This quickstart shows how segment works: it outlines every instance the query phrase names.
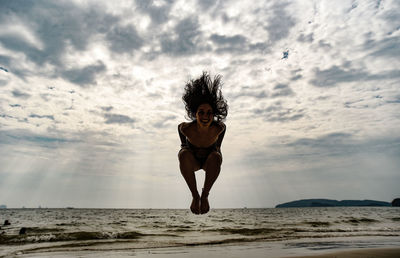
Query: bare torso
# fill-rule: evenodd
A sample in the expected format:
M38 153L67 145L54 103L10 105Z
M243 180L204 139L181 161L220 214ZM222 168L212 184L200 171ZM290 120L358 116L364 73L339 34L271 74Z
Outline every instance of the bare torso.
M221 122L216 123L212 123L207 129L208 130L203 130L199 129L195 121L188 123L184 122L179 125L179 128L183 135L186 136L190 143L200 148L205 148L210 146L214 144L218 140L218 136L224 131L225 125Z

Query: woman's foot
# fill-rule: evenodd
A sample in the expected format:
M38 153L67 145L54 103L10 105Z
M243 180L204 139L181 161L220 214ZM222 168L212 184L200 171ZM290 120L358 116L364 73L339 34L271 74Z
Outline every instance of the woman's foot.
M208 200L208 194L210 193L203 191L200 199L200 213L203 214L207 214L210 209L209 203Z
M200 196L196 196L195 198L194 196L191 204L190 209L192 212L192 213L196 214L200 214Z

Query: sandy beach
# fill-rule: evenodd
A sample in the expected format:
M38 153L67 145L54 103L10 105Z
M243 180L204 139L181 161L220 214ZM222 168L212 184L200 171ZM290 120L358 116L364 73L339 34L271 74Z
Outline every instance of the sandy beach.
M190 257L219 258L223 257L230 258L240 258L247 257L256 258L275 257L279 258L288 257L305 258L305 257L328 258L363 258L367 257L372 258L389 258L400 257L400 248L396 243L397 238L383 239L370 237L368 238L354 238L329 240L323 239L314 239L290 241L262 242L227 244L215 245L181 246L158 248L130 248L129 243L124 244L120 243L116 245L107 243L97 245L73 247L69 246L64 246L26 250L21 252L13 253L18 257L55 257L59 258L72 257L96 258L103 257L131 257L146 258L150 257L157 258L179 258ZM352 244L346 246L341 246L337 244L341 241L347 241Z
M129 257L146 258L150 257L157 258L180 258L187 257L210 258L241 258L245 257L258 258L272 257L281 258L396 258L400 257L400 248L390 248L354 249L342 251L332 250L326 250L323 252L316 252L304 253L300 252L296 254L292 251L288 252L284 250L258 248L240 247L237 246L233 247L218 247L196 248L165 248L122 251L88 251L52 252L48 253L46 252L22 254L17 254L16 257L55 257L59 258L72 257L83 257L87 258L102 257Z
M372 258L395 258L400 257L400 248L377 248L373 249L365 249L349 250L345 251L331 252L326 254L314 255L293 256L293 257L300 258L367 258L365 257Z

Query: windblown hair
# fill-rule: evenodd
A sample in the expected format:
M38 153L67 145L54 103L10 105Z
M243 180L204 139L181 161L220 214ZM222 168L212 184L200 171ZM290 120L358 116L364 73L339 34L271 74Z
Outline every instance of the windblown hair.
M213 82L210 77L210 76L207 72L203 72L202 76L199 78L194 80L190 80L185 86L184 93L182 97L188 117L193 120L197 119L196 118L196 113L198 108L201 104L208 103L212 107L214 120L219 121L225 120L228 113L228 107L227 102L224 98L220 89L222 85L220 75L215 76Z

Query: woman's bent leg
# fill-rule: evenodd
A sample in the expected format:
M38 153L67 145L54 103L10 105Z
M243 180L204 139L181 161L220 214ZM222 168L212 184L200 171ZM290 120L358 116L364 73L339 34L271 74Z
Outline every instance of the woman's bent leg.
M197 161L194 157L192 152L189 150L185 149L181 149L181 150L178 155L179 158L180 168L181 173L185 180L192 194L193 200L190 208L193 213L198 214L200 213L199 200L200 202L200 196L197 190L197 187L195 173L196 170L200 169L199 165Z
M205 172L206 172L203 191L202 190L201 200L200 213L203 214L207 213L210 209L208 199L208 195L214 183L218 177L221 169L222 157L220 153L216 152L211 152L213 153L210 153L205 163L204 168Z

